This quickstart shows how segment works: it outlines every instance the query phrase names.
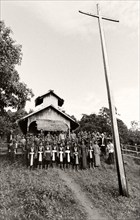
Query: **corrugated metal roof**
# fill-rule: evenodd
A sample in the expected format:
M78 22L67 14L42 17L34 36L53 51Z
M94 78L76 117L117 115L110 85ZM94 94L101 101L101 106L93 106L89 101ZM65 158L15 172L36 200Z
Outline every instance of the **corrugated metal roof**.
M58 105L61 106L64 104L64 100L61 98L55 93L54 94L54 90L49 90L48 92L43 95L36 98L35 101L35 106L39 105L37 104L39 101L41 99L51 94L57 98L58 100Z
M52 105L48 105L50 106L44 107L33 112L25 116L18 120L19 121L21 121L35 114L44 110L48 108L52 108L67 118L72 121L78 124L79 123L75 122L75 120L65 113L60 110L56 108Z
M68 119L69 119L70 123L70 128L73 130L75 130L79 125L75 120L65 113L60 110L56 108L52 105L49 106L45 107L44 107L33 112L23 117L17 121L23 133L26 134L27 132L27 126L28 118L31 117L31 116L36 114L47 109L51 108L59 113L64 117ZM48 119L43 119L46 120Z

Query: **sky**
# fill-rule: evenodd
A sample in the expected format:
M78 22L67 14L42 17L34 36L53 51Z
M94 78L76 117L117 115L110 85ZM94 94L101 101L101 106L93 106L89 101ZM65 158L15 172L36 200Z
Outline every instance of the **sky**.
M139 13L140 9L138 0L120 1L111 1L107 0L101 1L89 1L85 0L81 1L58 1L39 1L21 0L17 1L11 0L1 0L1 19L5 21L6 26L11 27L13 32L12 37L17 43L22 45L22 49L23 57L21 65L16 67L19 73L21 81L25 82L32 89L35 96L26 106L27 110L34 108L34 99L40 95L42 95L50 89L54 90L56 94L65 100L63 108L68 114L73 115L78 119L82 118L82 114L90 114L94 113L98 114L99 110L103 107L108 107L108 102L105 79L99 31L98 23L98 19L80 14L78 10L94 14L98 13L96 5L99 2L102 16L119 20L119 23L103 20L103 25L105 36L110 72L112 89L116 107L120 115L119 118L129 127L132 120L140 121L139 112L139 91L139 48Z

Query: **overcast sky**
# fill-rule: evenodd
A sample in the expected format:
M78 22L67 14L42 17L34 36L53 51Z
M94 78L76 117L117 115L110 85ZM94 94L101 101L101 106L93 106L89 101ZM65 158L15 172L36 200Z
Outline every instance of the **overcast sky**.
M96 4L100 2L100 6L102 15L111 18L117 19L121 22L117 23L103 20L109 62L115 103L121 118L128 127L130 127L130 121L135 120L139 120L139 45L139 1L135 0L131 1L66 1L27 1L23 0L17 1L7 1L1 1L1 19L5 21L6 26L10 26L13 32L13 37L18 43L22 45L23 58L21 66L17 67L21 80L25 82L33 91L36 97L45 93L50 89L54 89L56 94L65 100L64 108L68 114L73 115L79 120L84 112L85 114L98 113L99 109L104 106L108 107L108 104L103 64L98 24L97 18L94 18L77 13L80 10L91 13L96 14ZM27 104L27 109L34 107L34 98L31 102Z

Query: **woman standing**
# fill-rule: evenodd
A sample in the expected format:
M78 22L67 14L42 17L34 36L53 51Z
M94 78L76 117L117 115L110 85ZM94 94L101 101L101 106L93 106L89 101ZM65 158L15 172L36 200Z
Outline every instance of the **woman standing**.
M85 142L86 141L82 140L81 150L82 164L82 169L86 169L87 167L87 149L85 143Z
M94 148L94 157L95 167L99 167L100 165L100 152L101 154L100 148L97 141L95 141Z

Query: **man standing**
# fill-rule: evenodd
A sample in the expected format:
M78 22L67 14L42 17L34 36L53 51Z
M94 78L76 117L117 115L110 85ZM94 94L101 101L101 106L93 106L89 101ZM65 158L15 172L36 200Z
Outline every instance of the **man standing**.
M66 134L62 131L59 135L59 141L64 144L65 144Z
M107 146L107 150L109 154L108 159L108 163L110 164L114 164L114 146L112 142L111 141L110 139L109 142Z
M101 135L100 141L99 139L99 144L101 151L101 155L105 156L106 152L107 142L107 140L103 132Z

